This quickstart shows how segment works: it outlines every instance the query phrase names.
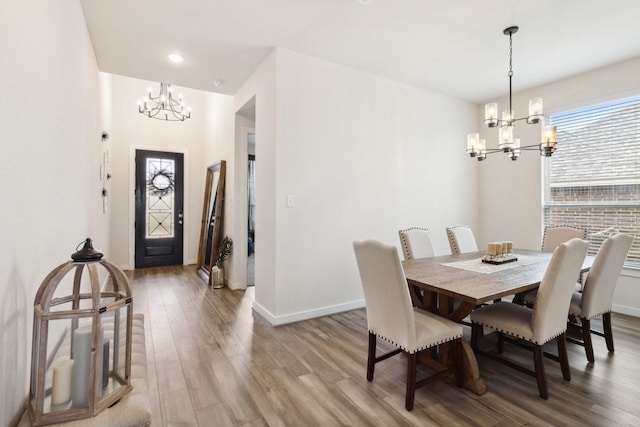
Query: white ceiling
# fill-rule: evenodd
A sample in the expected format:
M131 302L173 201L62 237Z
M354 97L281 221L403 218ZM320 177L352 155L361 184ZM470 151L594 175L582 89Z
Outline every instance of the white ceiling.
M503 35L503 28L516 25L521 28L513 37L513 89L518 91L635 57L640 56L640 0L368 0L333 0L80 0L101 71L219 93L234 94L274 47L281 47L398 81L479 103L504 95L508 90L508 36ZM177 65L169 62L166 57L171 51L184 55L184 62ZM217 79L225 83L220 87L214 86Z

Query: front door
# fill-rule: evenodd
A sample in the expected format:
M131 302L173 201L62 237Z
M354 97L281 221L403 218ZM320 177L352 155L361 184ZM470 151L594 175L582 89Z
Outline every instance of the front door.
M152 266L183 264L183 196L184 192L183 171L183 153L136 150L135 234L135 268Z

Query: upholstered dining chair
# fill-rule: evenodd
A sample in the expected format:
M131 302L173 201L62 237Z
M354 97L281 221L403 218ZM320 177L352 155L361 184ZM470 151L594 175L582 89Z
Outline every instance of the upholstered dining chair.
M533 308L507 302L499 302L476 309L470 316L472 324L472 347L479 353L537 378L539 395L544 399L549 399L543 364L543 345L555 338L557 343L558 357L552 357L560 362L563 378L568 381L571 377L566 348L567 315L576 278L581 269L588 247L588 241L576 238L560 245L554 251L552 257L538 289L536 301ZM484 326L498 331L498 353L502 353L506 335L516 338L515 343L528 342L532 347L534 358L534 372L499 355L479 349L478 340Z
M567 338L570 341L584 346L588 362L594 363L594 354L591 333L604 337L609 352L614 353L614 347L611 323L611 312L614 290L628 252L633 242L633 236L620 233L606 239L598 251L581 292L574 290L569 308L569 325L580 332L582 340ZM591 319L602 314L603 331L592 329L591 324ZM536 293L530 293L525 296L525 304L535 304ZM574 320L579 319L579 323Z
M446 230L452 254L459 254L473 252L477 252L478 250L477 244L471 227L466 225L456 225L451 227L447 227Z
M545 252L552 252L559 245L574 238L586 239L586 229L566 226L547 226L544 231L541 250Z
M420 258L434 257L434 251L431 236L427 228L412 227L404 230L399 230L399 236L404 257L405 260Z
M415 390L435 380L443 378L455 371L456 386L461 387L463 382L462 343L463 330L459 324L429 312L412 307L407 283L396 247L370 240L352 242L354 249L365 298L369 339L368 344L367 381L373 381L375 364L404 351L408 358L405 404L405 408L409 411L413 410ZM418 355L421 351L451 341L453 366L419 381L416 380ZM376 357L376 343L378 337L395 346L395 349L381 356Z
M553 252L557 246L573 238L586 239L587 235L586 229L576 227L564 226L546 226L543 234L543 238L541 248L542 252ZM582 289L583 279L582 273L580 274L577 279L575 286L575 290L578 291Z

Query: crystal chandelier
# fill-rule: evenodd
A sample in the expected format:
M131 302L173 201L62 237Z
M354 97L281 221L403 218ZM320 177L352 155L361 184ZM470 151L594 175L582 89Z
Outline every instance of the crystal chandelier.
M139 112L151 118L169 121L183 121L191 117L191 109L185 107L181 94L177 100L173 97L171 85L166 83L160 83L160 94L156 97L152 97L152 87L147 88L147 95L140 101L138 101L138 106Z
M539 150L541 156L550 157L556 149L556 126L542 126L541 139L539 144L521 146L519 138L514 138L514 132L515 122L524 120L528 124L537 124L543 122L543 103L542 98L534 98L529 101L529 115L521 118L515 118L512 106L512 78L513 74L512 63L512 35L518 31L518 26L512 26L504 29L503 33L509 36L509 110L503 111L500 118L498 118L498 103L490 103L485 105L485 116L484 123L490 128L499 127L499 144L497 149L487 149L485 140L480 138L479 133L470 133L467 137L467 151L471 157L475 157L479 161L484 160L488 154L499 152L506 153L511 160L517 160L522 150Z

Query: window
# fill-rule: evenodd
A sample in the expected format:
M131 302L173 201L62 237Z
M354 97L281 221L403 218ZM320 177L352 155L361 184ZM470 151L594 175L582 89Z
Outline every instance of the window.
M557 150L549 161L543 163L543 225L564 225L585 228L590 241L589 254L594 255L607 237L620 231L635 237L624 267L640 269L640 96L620 100L551 115L549 124L557 126L558 134Z

